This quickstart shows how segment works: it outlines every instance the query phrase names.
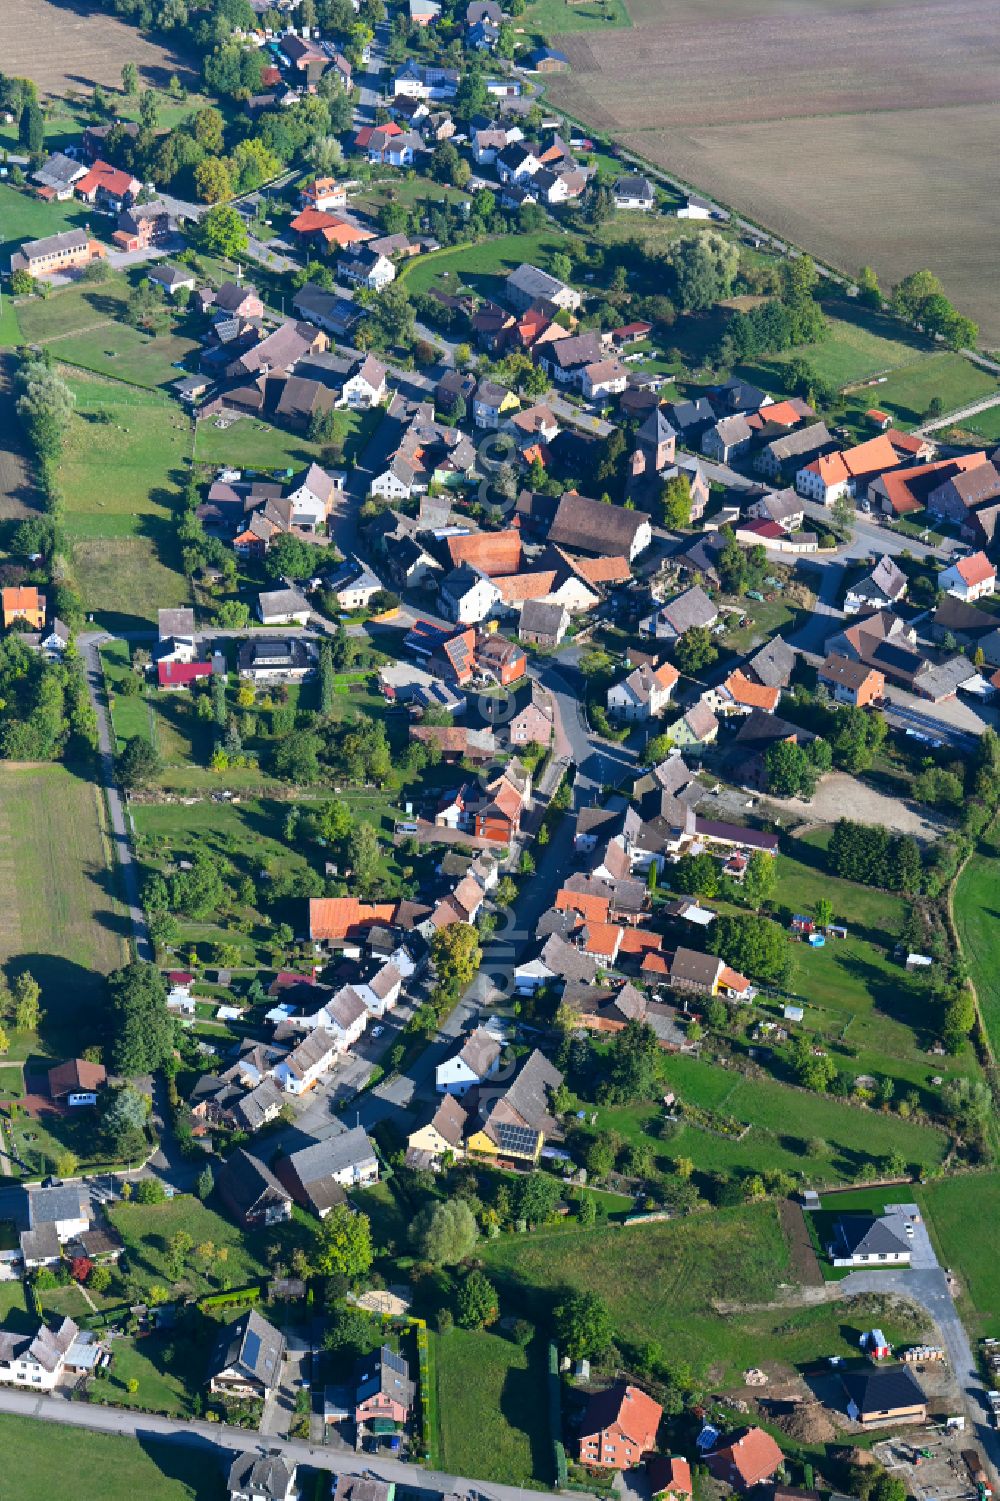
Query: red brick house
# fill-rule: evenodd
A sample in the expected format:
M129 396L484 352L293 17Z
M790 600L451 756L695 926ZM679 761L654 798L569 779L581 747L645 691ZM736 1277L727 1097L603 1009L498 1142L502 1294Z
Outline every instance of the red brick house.
M486 838L502 844L508 844L519 829L525 798L522 792L504 772L487 789L491 800L475 815L475 832L478 837Z
M707 1456L707 1467L716 1479L740 1491L746 1491L772 1478L783 1462L783 1454L775 1440L760 1428L752 1427L735 1435L724 1445Z
M580 1460L582 1464L620 1470L631 1468L640 1462L644 1454L653 1450L662 1413L662 1407L638 1388L624 1383L617 1384L592 1396L583 1418L580 1437Z
M479 644L476 651L476 665L479 670L493 678L504 687L520 680L526 674L527 658L525 652L520 646L498 635L493 635L488 637Z

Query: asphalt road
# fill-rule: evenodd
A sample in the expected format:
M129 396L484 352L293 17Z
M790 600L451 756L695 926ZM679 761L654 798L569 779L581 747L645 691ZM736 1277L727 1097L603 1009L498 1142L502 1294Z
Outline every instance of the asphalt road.
M539 1490L491 1483L486 1486L463 1477L436 1472L379 1456L359 1455L349 1450L312 1446L309 1442L269 1435L264 1440L257 1433L199 1420L190 1421L140 1414L0 1387L0 1411L84 1429L194 1447L203 1453L207 1464L226 1469L237 1451L280 1452L296 1463L338 1474L365 1473L395 1484L448 1494L474 1490L481 1496L502 1501L537 1501Z

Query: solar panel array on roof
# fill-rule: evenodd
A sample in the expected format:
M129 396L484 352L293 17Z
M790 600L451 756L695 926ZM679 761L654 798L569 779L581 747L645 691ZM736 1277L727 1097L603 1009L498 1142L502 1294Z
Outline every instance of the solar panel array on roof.
M529 1128L509 1123L498 1123L496 1128L499 1146L501 1150L521 1155L529 1155L533 1154L537 1145L537 1133Z
M914 670L920 663L919 654L908 648L895 645L889 642L883 642L876 649L872 655L875 660L887 666L896 668L905 672Z
M387 1347L382 1347L381 1358L383 1367L391 1370L404 1378L408 1379L408 1365L403 1356Z
M245 1337L243 1354L245 1361L250 1368L256 1370L259 1361L261 1344L260 1335L249 1329Z

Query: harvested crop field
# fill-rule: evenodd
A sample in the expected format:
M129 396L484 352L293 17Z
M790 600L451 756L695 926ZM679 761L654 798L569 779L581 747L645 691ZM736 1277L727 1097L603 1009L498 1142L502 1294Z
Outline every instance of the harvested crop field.
M821 0L805 9L777 0L685 0L666 15L660 0L631 0L634 29L562 35L555 42L571 60L571 72L545 80L550 98L643 156L850 272L870 261L888 283L924 264L936 269L956 303L980 322L986 341L1000 339L1000 300L991 284L991 248L1000 229L1000 210L990 180L1000 116L995 87L1000 41L990 0L858 5Z
M192 83L189 63L171 48L149 40L137 30L84 0L21 0L17 7L17 24L3 27L3 69L8 74L32 78L43 95L60 95L71 89L90 88L96 82L120 88L121 68L126 61L135 61L147 83L163 87L175 71L183 82Z

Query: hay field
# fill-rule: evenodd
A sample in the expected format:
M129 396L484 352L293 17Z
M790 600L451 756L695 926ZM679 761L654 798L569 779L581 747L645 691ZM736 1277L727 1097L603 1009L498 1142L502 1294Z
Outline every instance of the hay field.
M170 48L147 39L142 33L84 0L16 0L5 0L6 22L0 28L4 73L32 78L43 95L60 95L71 89L90 89L95 82L120 88L122 64L134 60L147 84L163 87L175 71L183 82L194 83L189 61Z
M0 966L29 969L42 986L43 1043L56 1052L66 1040L78 1045L81 1028L87 1032L84 1043L94 1041L95 1020L87 1015L101 993L101 977L125 960L127 919L116 897L117 873L109 865L109 842L103 828L104 812L99 790L85 770L49 764L28 765L0 764L0 884L6 896L0 912Z
M782 0L683 0L667 9L661 0L630 0L634 29L561 35L555 41L571 60L572 72L546 80L551 100L651 160L850 272L871 261L888 284L923 264L936 269L957 304L980 322L986 342L1000 340L1000 298L991 282L1000 210L992 182L1000 109L995 80L1000 58L1000 34L991 0L888 0L861 8L851 0L814 0L807 6Z

